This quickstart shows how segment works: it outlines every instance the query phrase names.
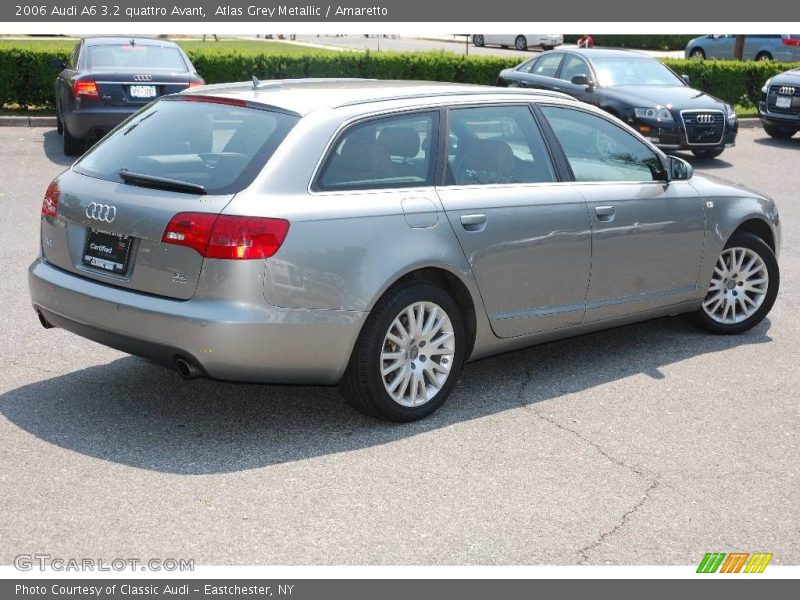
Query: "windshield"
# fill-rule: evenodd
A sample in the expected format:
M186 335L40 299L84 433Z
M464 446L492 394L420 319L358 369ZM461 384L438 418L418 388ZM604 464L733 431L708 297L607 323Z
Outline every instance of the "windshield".
M187 72L189 69L179 49L172 46L166 46L131 44L118 45L110 44L87 46L87 69L117 70L140 69Z
M657 60L649 58L609 57L594 58L593 61L599 84L603 86L636 85L658 85L669 86L684 85L683 81L664 65Z
M184 99L167 99L156 102L143 109L119 126L106 138L76 163L75 170L83 174L111 181L123 182L120 171L128 171L140 175L183 182L201 187L209 194L235 193L247 187L261 170L299 118L288 114L220 103L201 96L194 102L189 95Z

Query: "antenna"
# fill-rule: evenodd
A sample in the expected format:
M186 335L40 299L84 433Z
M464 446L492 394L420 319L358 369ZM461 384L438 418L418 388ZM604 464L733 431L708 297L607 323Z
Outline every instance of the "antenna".
M257 89L261 83L259 79L254 75L252 77L253 89Z

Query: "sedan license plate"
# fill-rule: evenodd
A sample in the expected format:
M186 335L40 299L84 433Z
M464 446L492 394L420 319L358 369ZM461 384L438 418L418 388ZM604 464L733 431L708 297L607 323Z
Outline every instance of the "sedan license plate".
M791 108L792 100L792 96L777 96L776 103L776 108Z
M131 97L136 98L155 98L157 94L156 90L156 86L152 85L130 85L130 93Z
M130 251L132 240L129 236L91 229L88 233L83 256L83 264L87 266L116 274L124 274L127 270Z

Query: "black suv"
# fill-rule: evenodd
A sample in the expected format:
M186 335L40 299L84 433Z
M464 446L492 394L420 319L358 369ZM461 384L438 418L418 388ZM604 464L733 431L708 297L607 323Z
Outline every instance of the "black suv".
M721 154L725 148L734 145L738 129L737 116L732 106L708 94L690 87L686 76L680 77L661 62L647 55L632 50L590 49L549 51L512 69L503 70L498 77L498 85L537 88L563 92L583 101L598 106L629 124L664 151L690 150L699 157L713 158Z
M800 130L800 69L794 69L782 73L773 77L766 82L761 91L761 98L759 104L759 115L766 133L772 137L780 139L788 139Z

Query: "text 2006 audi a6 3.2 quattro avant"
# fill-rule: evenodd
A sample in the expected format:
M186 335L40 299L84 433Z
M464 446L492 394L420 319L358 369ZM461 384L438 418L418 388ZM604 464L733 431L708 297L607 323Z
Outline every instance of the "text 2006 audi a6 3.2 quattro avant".
M31 302L45 326L59 326L98 342L172 366L185 377L206 376L225 380L330 384L338 382L349 401L362 412L404 422L425 416L445 402L465 361L541 342L659 316L687 312L712 333L740 333L759 323L772 307L778 288L779 216L773 201L757 193L698 176L682 159L665 156L636 132L602 111L558 93L439 84L348 80L255 82L212 86L161 98L126 121L48 187L42 207L40 256L29 269Z

